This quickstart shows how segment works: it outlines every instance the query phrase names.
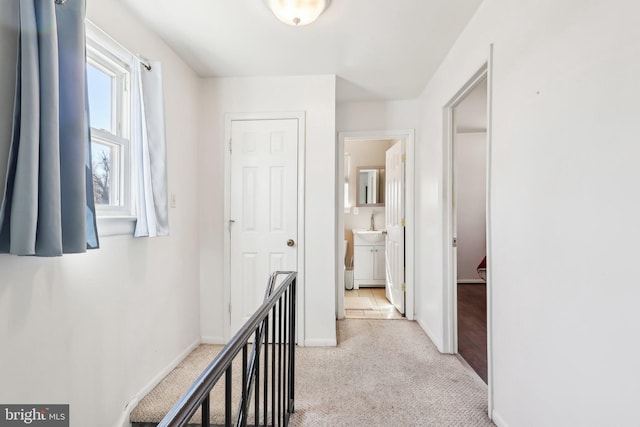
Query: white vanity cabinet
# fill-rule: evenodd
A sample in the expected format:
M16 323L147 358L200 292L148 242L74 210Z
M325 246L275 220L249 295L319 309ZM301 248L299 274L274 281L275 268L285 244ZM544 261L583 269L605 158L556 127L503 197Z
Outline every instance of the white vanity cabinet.
M354 289L359 289L360 286L384 286L386 282L385 263L385 251L384 234L380 231L354 230Z

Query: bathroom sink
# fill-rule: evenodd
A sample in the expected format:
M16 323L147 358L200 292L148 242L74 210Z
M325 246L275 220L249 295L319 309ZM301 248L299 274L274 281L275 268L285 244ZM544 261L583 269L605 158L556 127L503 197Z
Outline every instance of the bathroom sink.
M354 245L365 244L371 244L380 243L384 242L385 238L382 230L373 230L375 231L360 229L352 230L354 237Z

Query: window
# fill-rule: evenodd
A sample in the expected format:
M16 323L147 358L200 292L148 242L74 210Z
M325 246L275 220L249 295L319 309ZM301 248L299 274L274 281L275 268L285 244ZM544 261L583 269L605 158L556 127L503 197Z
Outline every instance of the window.
M131 107L132 101L130 91L131 83L132 55L116 43L91 23L87 23L87 80L90 118L94 196L98 218L120 218L133 216L132 187Z

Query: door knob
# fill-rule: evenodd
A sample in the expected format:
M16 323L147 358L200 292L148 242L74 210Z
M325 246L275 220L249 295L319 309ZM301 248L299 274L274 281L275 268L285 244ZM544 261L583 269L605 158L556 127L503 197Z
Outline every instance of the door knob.
M295 245L295 241L292 239L288 239L287 242L287 246L292 247Z

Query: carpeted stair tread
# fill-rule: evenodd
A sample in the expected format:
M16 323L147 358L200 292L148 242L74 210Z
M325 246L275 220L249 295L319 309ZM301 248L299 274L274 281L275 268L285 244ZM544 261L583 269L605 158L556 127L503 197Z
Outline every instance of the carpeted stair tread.
M208 345L204 344L199 346L192 352L146 396L141 400L130 416L130 421L134 427L151 427L157 425L223 348L221 345ZM210 421L212 425L224 425L224 409L225 377L223 376L211 392L210 399ZM233 398L232 409L234 417L237 412L237 407L239 403L242 384L241 369L242 371L241 352L232 363L232 392ZM188 424L201 425L201 409L198 410ZM253 420L254 414L252 396L251 405L248 412L251 420ZM271 347L268 347L269 356L271 360ZM263 356L261 356L261 369L263 369ZM248 346L248 355L251 351L251 345ZM267 417L271 417L270 409ZM272 381L268 381L269 388ZM286 348L283 344L283 353ZM262 394L259 401L262 402Z

